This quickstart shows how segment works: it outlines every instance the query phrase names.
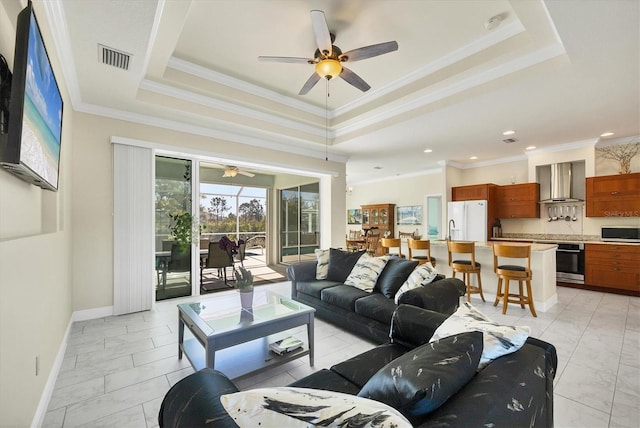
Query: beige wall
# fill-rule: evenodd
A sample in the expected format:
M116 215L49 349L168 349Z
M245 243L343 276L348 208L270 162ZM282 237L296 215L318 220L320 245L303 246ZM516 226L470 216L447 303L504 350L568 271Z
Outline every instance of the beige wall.
M427 174L408 177L402 177L352 186L352 192L346 194L346 209L356 209L363 205L381 203L392 203L398 206L406 206L419 205L423 206L423 221L426 215L424 208L426 195L441 194L444 180L440 171L433 171ZM417 226L403 225L395 225L395 236L398 236L398 231L411 232L418 228L420 234L424 234L424 220L422 225ZM348 229L356 230L362 228L357 225L347 225ZM344 246L345 233L342 234L340 247Z
M64 111L59 192L48 192L29 184L0 169L0 426L30 426L43 392L51 383L47 384L72 314L71 260L72 190L73 111L54 51L49 52L64 100ZM7 59L12 69L16 19L22 3L14 0L0 0L0 51ZM50 40L48 28L40 21L45 43ZM39 360L39 372L36 376L36 356ZM40 4L36 2L34 6L37 14L40 10Z
M313 171L314 175L336 176L326 179L333 195L339 195L326 203L330 205L329 227L322 230L330 230L332 239L344 236L345 211L343 199L345 167L343 163L310 158L237 143L231 143L194 135L86 114L78 113L74 130L74 138L83 143L77 145L73 155L75 200L73 206L74 220L73 243L73 296L74 310L110 307L113 303L113 235L112 214L113 210L112 135L151 143L166 148L171 146L183 151L221 157L228 156L266 165L290 165L301 171ZM272 211L271 238L277 237L277 224Z

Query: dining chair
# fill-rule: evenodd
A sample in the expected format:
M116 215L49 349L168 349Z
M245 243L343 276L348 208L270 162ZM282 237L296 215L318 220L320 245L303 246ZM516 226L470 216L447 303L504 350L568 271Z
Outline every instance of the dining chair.
M537 317L533 302L531 284L532 276L531 265L531 245L493 244L494 271L498 278L497 291L496 298L493 305L497 306L501 299L503 302L502 314L506 314L508 303L518 303L523 309L527 304L533 316ZM519 289L519 293L510 293L509 286L509 280L518 281ZM504 259L519 259L517 263L523 261L524 266L515 264L511 261L504 262ZM523 285L525 281L527 291L526 295L524 294ZM504 293L502 290L503 280L504 282ZM502 257L503 263L499 263Z
M243 268L244 266L244 262L246 255L246 243L242 243L238 244L238 250L236 255L235 256L234 260L234 265L236 264L235 263L239 263Z
M449 265L452 271L452 275L455 279L457 272L462 273L463 277L463 281L466 285L467 301L470 302L470 295L474 293L480 294L482 301L485 301L482 290L481 273L481 264L475 260L475 243L463 241L447 241L448 247L448 259ZM471 285L471 274L477 275L477 286ZM457 258L456 254L460 254L467 258Z
M226 268L234 266L234 261L231 255L226 251L220 247L219 242L209 242L208 255L206 260L201 267L201 285L203 284L204 278L204 269L217 269L219 279L222 276L226 285L228 285Z

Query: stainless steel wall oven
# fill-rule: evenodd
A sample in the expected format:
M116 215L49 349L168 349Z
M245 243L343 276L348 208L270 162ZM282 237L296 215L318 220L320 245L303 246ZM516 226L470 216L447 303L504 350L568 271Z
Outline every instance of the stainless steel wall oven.
M580 284L584 284L585 265L585 259L584 244L580 243L558 243L558 247L556 251L556 281L561 282Z

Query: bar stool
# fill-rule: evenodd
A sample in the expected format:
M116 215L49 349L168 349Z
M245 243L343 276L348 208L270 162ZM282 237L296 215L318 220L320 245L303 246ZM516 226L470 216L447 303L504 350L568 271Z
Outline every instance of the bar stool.
M418 261L420 265L430 261L433 267L437 266L435 257L431 257L430 250L430 240L424 240L408 239L408 255L410 260ZM425 254L415 254L413 250L425 251Z
M452 270L452 275L455 279L457 271L463 274L463 281L466 285L467 289L467 301L470 302L470 294L480 294L482 301L485 301L482 290L481 275L481 264L475 261L475 242L453 241L448 241L448 255L449 265ZM470 254L470 260L462 259L454 259L454 254ZM472 286L470 282L471 274L476 274L478 286Z
M391 255L396 255L403 258L402 254L401 243L401 239L397 238L380 238L380 246L384 248L384 253ZM391 248L396 248L398 249L397 253L390 253L389 250Z
M494 244L493 247L494 271L498 277L498 281L496 299L493 305L496 306L502 298L503 304L502 314L506 314L508 303L518 303L523 308L528 305L533 316L537 317L534 306L531 287L532 272L530 267L531 255L531 245L516 245ZM526 266L506 264L499 264L499 257L506 258L526 259ZM519 294L509 293L509 280L517 280L519 284ZM527 293L524 296L523 289L523 281L526 282ZM503 280L505 280L504 287L505 285L504 294L502 291L502 286Z

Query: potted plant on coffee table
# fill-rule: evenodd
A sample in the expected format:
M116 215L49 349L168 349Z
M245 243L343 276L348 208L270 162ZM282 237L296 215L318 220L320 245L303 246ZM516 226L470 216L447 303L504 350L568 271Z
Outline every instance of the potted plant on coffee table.
M236 286L239 291L240 295L241 305L243 309L249 309L252 307L254 286L253 283L253 277L252 273L243 267L239 267L238 270L234 270L234 275L236 279Z

